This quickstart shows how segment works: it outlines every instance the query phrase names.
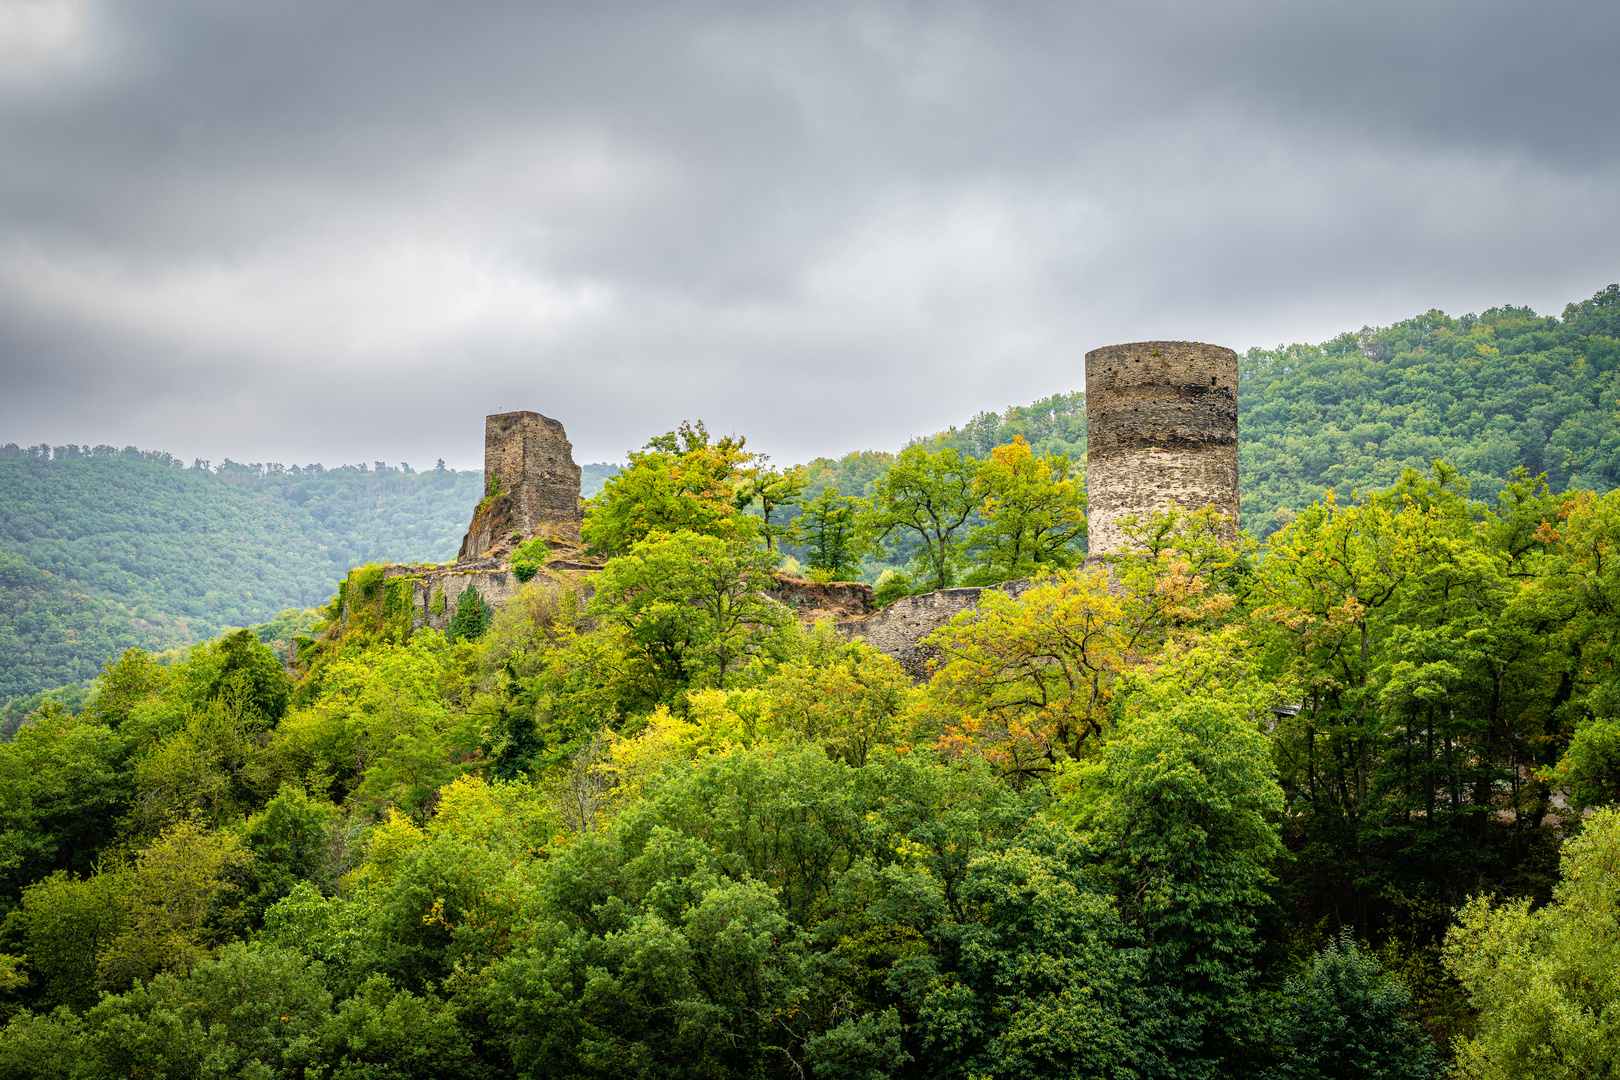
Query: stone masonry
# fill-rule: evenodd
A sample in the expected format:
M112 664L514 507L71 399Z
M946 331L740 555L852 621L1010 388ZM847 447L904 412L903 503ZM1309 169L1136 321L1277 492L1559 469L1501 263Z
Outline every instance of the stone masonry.
M926 679L930 676L929 661L940 654L935 647L922 645L923 639L962 612L975 608L984 588L961 587L901 598L869 616L841 621L836 624L837 631L846 638L858 638L879 651L896 659L914 679ZM1016 598L1031 585L1029 578L1005 582L991 587Z
M1102 347L1086 354L1087 456L1089 555L1104 556L1127 551L1129 544L1118 523L1123 518L1164 509L1171 500L1191 511L1213 506L1227 518L1226 539L1235 540L1238 526L1238 431L1237 422L1238 354L1224 347L1195 342L1151 341Z
M520 411L486 416L485 481L487 496L479 505L459 552L458 561L485 558L514 543L514 535L527 539L540 534L576 533L582 514L579 500L581 471L572 458L572 448L561 422L534 412Z

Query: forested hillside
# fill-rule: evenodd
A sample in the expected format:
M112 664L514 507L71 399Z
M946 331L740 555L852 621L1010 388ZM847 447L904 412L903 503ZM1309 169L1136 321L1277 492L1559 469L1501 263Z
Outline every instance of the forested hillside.
M1390 486L1406 468L1424 469L1437 457L1459 469L1476 497L1494 501L1516 468L1547 476L1555 491L1578 487L1604 493L1620 483L1620 286L1611 285L1590 299L1566 306L1562 318L1537 316L1529 307L1502 307L1454 319L1437 310L1387 327L1344 334L1325 344L1250 350L1243 360L1240 407L1242 510L1244 528L1261 537L1321 497L1323 488L1371 490Z
M307 609L327 600L350 567L373 561L441 561L453 558L482 489L482 472L436 468L420 472L380 463L336 467L196 462L187 468L167 454L104 446L20 447L0 446L0 701L93 678L104 661L129 647L165 648L212 637L223 627L261 625L287 609ZM586 495L594 493L617 467L596 463L584 467Z
M1407 471L1391 489L1304 509L1263 545L1226 543L1212 513L1166 513L1130 526L1139 547L1104 570L1076 567L1073 478L1019 442L976 461L950 445L906 447L857 508L819 494L798 516L824 570L835 566L850 517L916 521L924 505L975 511L991 531L961 544L976 573L1041 575L1016 597L993 591L932 636L938 659L917 681L895 660L822 624L808 628L762 592L780 558L736 493L775 499L800 478L761 474L739 444L692 425L651 440L588 508L581 535L606 559L587 595L537 577L498 612L463 599L444 634L401 619L377 573L356 572L298 645L293 672L246 630L165 659L134 649L110 664L79 712L46 703L0 752L0 1078L636 1078L1304 1080L1328 1076L1440 1080L1450 1058L1469 1076L1519 1080L1612 1075L1620 1054L1612 1017L1620 912L1620 567L1620 498L1514 482L1492 507L1466 496L1453 470Z
M306 608L323 602L351 566L382 558L452 558L481 489L481 473L436 469L418 473L382 464L335 468L199 462L185 468L165 454L99 447L0 448L0 552L4 552L4 622L0 624L0 699L90 678L108 657L131 645L151 647L210 638L223 627L260 624L286 608Z
M1458 469L1477 498L1494 501L1515 469L1546 475L1554 490L1580 487L1604 493L1620 484L1620 286L1610 285L1589 299L1567 305L1561 317L1537 316L1530 308L1509 306L1454 318L1436 310L1388 327L1343 333L1327 343L1249 349L1242 359L1239 402L1241 510L1244 528L1259 539L1322 497L1327 488L1372 490L1392 485L1406 467L1426 470L1436 457ZM1082 477L1085 442L1084 393L1071 393L988 413L919 440L983 459L994 448L1025 438L1037 455L1066 454ZM864 495L894 457L880 450L810 462L809 496L833 484L845 494Z

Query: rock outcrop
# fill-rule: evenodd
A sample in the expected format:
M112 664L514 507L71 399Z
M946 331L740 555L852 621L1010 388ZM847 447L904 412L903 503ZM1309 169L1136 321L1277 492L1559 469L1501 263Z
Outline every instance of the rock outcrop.
M822 618L841 620L863 617L873 612L873 587L867 584L855 582L834 582L820 583L783 574L775 574L776 587L765 594L792 609L800 622L808 626Z

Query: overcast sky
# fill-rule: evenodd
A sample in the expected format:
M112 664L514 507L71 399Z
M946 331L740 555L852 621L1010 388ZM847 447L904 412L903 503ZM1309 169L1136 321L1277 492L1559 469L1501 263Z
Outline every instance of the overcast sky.
M740 435L781 463L901 442L993 409L1084 386L1083 353L1104 344L1153 338L1206 340L1238 348L1320 339L1439 307L1455 314L1516 302L1553 314L1620 277L1620 3L1606 2L1425 3L1421 0L1057 3L578 3L370 0L0 0L0 442L106 442L218 459L481 465L483 414L526 407L563 420L581 461L611 460L688 417Z

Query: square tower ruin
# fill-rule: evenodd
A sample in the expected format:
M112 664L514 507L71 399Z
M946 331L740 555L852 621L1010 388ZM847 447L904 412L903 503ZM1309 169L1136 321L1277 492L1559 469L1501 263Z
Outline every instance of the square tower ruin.
M582 515L580 500L581 469L572 459L572 448L561 422L528 410L486 416L485 451L485 498L480 502L461 547L458 560L483 558L510 544L515 534L526 540L542 532L577 531Z

